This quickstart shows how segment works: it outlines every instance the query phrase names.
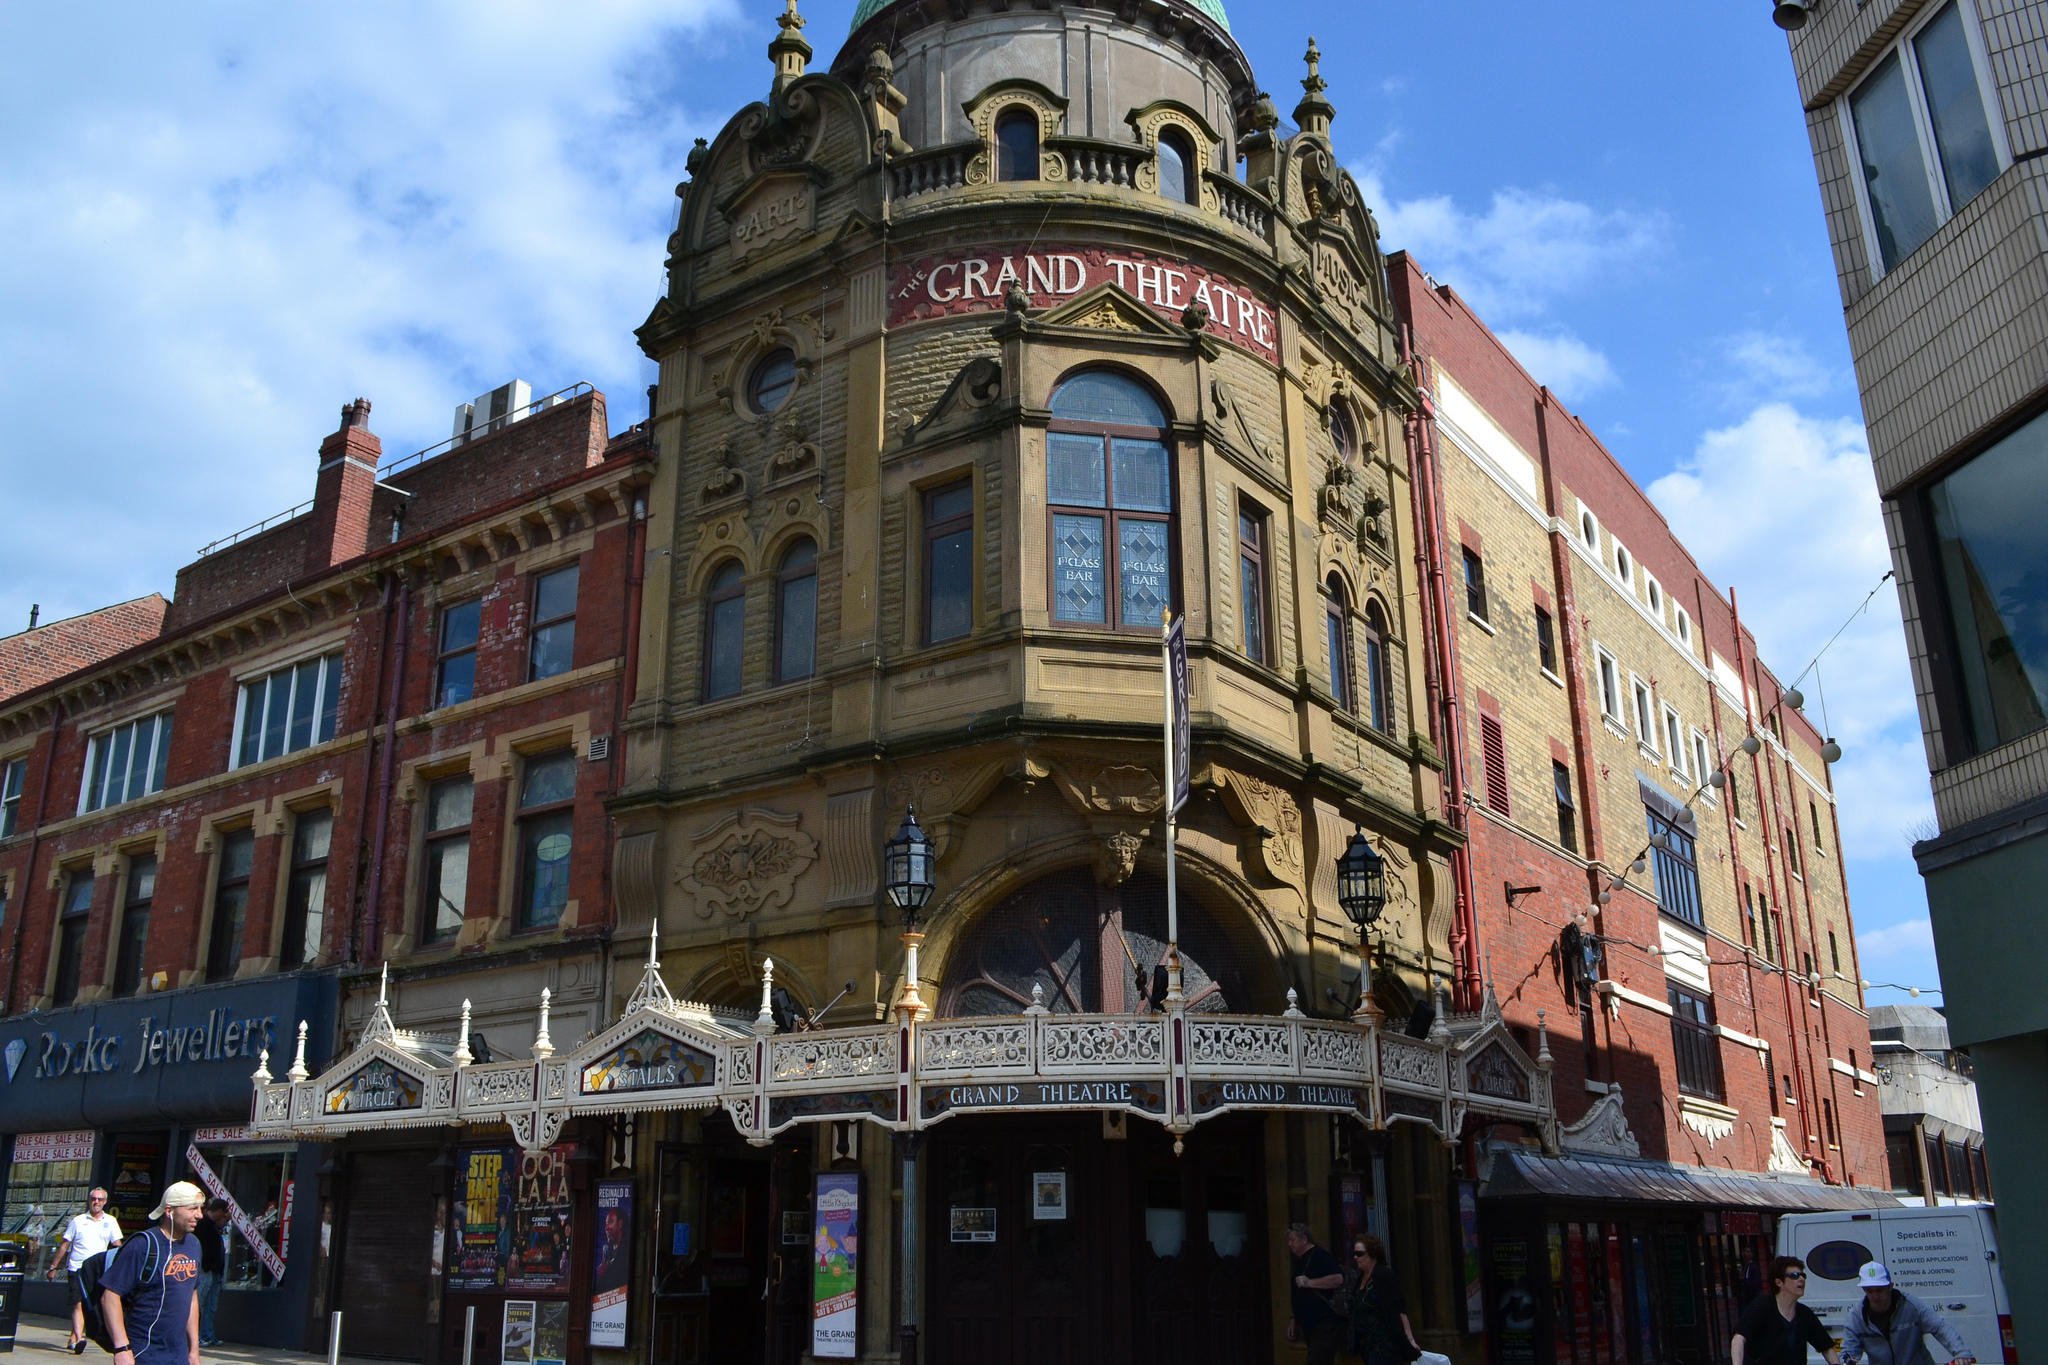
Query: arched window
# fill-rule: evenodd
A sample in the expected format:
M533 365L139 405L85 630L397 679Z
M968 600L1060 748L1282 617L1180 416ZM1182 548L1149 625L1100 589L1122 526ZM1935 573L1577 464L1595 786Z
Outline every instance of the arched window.
M795 541L783 554L778 571L778 584L775 677L778 683L810 677L815 671L818 573L816 543L807 537Z
M1164 608L1173 600L1171 550L1173 539L1172 461L1165 442L1167 419L1156 399L1135 380L1100 370L1070 378L1054 393L1047 449L1051 590L1054 620L1058 623L1157 632Z
M1327 580L1325 602L1326 631L1332 694L1339 708L1348 712L1355 712L1356 704L1349 625L1350 619L1348 594L1341 575L1332 573Z
M774 350L757 363L749 377L748 396L750 405L756 413L765 414L775 411L787 401L796 384L796 368L794 353L785 348Z
M704 696L708 700L734 695L741 691L744 623L744 570L738 561L730 560L719 567L712 576L706 595L705 626L705 671Z
M1339 459L1347 464L1355 463L1358 453L1357 439L1348 414L1342 406L1333 406L1330 433Z
M1195 155L1185 135L1177 130L1168 129L1161 132L1157 140L1158 190L1163 197L1183 203L1198 203L1198 175Z
M1368 602L1365 611L1366 658L1365 663L1367 700L1366 717L1373 728L1388 733L1392 733L1392 712L1387 647L1388 632L1386 619L1377 602Z
M1013 107L999 115L994 127L997 170L996 179L1000 181L1034 181L1040 179L1039 136L1039 120L1035 113L1023 107Z

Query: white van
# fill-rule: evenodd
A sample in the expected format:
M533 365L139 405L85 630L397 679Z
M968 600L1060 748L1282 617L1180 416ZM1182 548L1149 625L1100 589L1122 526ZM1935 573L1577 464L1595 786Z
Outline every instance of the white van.
M1994 1209L1985 1203L1788 1215L1779 1218L1777 1254L1796 1256L1806 1263L1809 1273L1805 1303L1813 1309L1839 1344L1845 1333L1848 1312L1862 1296L1857 1280L1861 1264L1877 1260L1889 1269L1894 1285L1944 1314L1982 1365L2017 1365L2010 1305L1999 1265ZM1929 1349L1937 1361L1947 1360L1947 1352L1930 1338Z

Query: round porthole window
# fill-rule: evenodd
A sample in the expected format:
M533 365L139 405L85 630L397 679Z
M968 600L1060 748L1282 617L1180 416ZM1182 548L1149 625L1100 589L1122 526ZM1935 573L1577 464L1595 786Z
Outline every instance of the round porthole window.
M771 352L755 366L749 382L748 399L755 412L764 414L774 412L787 401L795 387L797 375L794 354L786 348Z
M556 863L568 857L572 847L571 835L560 833L552 833L543 837L538 843L536 851L538 859L543 863Z

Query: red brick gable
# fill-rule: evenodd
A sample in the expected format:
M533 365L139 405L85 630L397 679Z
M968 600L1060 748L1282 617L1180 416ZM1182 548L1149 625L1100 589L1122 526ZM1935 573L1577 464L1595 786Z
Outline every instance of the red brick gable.
M154 594L0 638L0 702L159 637L170 605L162 595Z

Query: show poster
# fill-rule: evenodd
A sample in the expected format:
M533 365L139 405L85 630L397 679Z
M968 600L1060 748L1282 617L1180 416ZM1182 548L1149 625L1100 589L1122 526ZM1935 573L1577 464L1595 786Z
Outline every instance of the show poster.
M464 1185L461 1199L454 1205L450 1232L451 1262L448 1284L452 1291L494 1291L505 1287L503 1270L510 1244L512 1185L519 1156L517 1149L490 1148L465 1151L461 1156Z
M565 1365L568 1352L568 1302L563 1300L537 1302L534 1342L534 1365Z
M857 1351L858 1219L860 1178L857 1173L816 1175L814 1214L814 1313L813 1355L819 1358L855 1358Z
M506 1288L523 1292L560 1292L568 1289L571 1263L571 1196L569 1186L569 1159L574 1145L563 1144L537 1152L506 1151L506 1169L517 1169L512 1210L512 1231L505 1283Z
M504 1304L501 1343L501 1365L535 1365L536 1302L531 1300L506 1300Z
M589 1342L593 1346L620 1348L626 1346L634 1207L634 1184L630 1181L600 1181L596 1187L597 1230L592 1277L592 1304Z

